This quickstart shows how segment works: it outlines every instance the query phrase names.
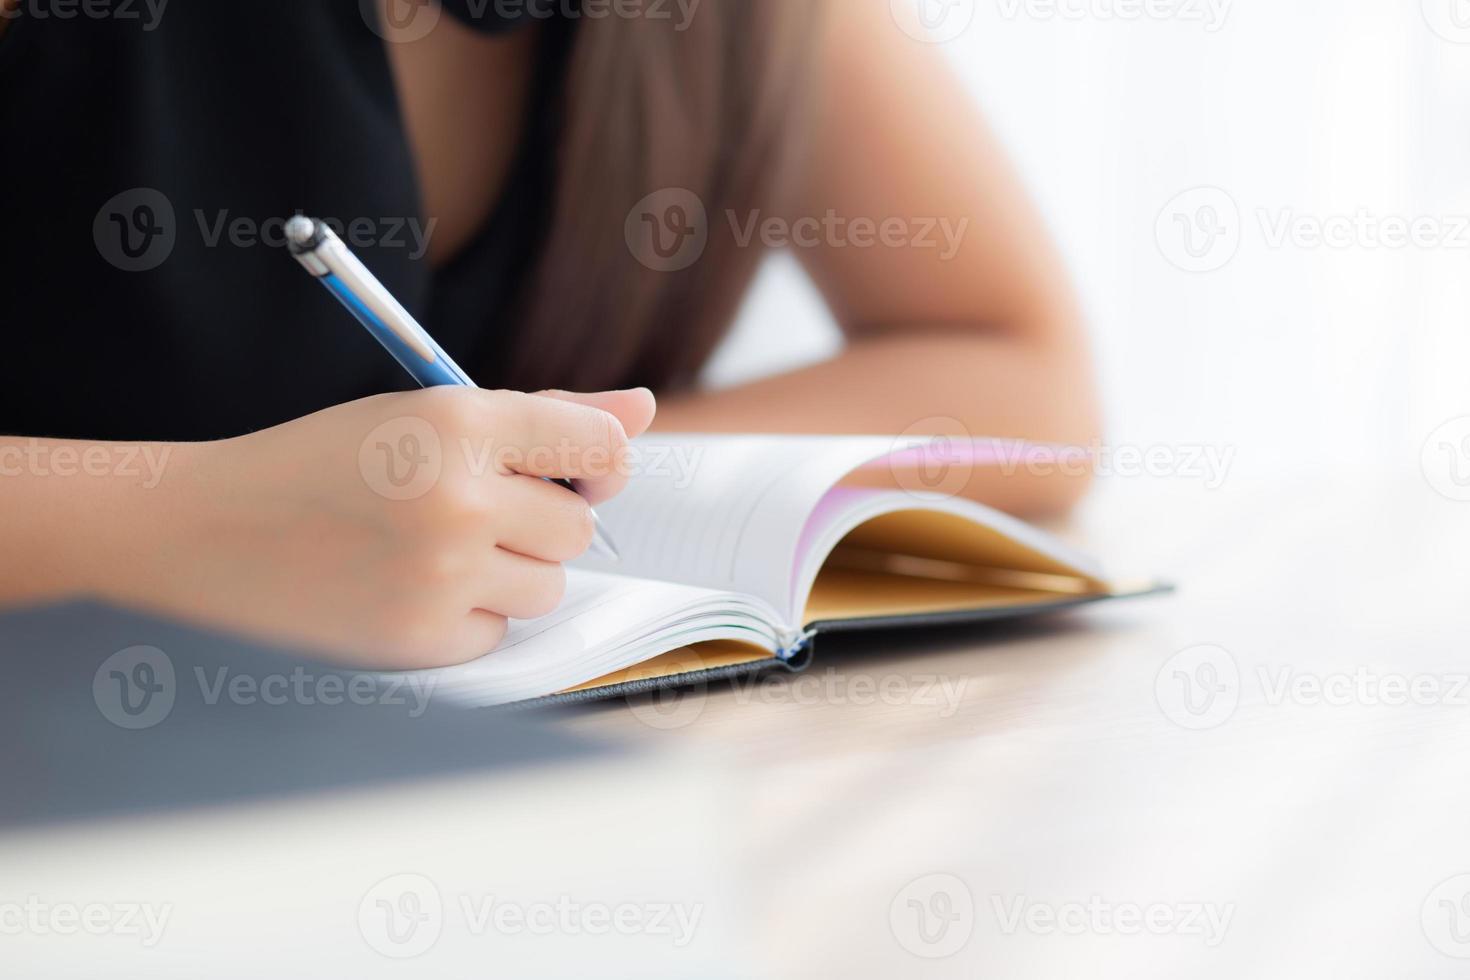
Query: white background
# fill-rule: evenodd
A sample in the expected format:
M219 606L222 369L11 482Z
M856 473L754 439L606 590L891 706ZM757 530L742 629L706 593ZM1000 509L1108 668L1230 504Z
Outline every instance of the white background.
M1235 450L1235 476L1278 474L1283 466L1315 471L1418 474L1425 440L1444 422L1470 413L1469 230L1458 226L1470 213L1470 1L1449 0L1224 0L1222 23L1203 0L1156 0L1159 15L1122 19L1116 0L952 0L954 16L974 15L962 35L933 49L949 59L1006 143L1058 242L1083 298L1104 387L1109 442L1120 446L1209 445ZM709 370L712 383L728 383L831 353L839 342L829 317L791 258L781 257L767 268L733 338ZM1239 252L1220 269L1187 273L1171 263L1155 229L1162 211L1181 193L1200 186L1221 187L1238 207ZM1268 226L1286 215L1318 223L1362 210L1376 219L1429 217L1457 236L1447 245L1390 249L1361 238L1347 247L1271 245Z

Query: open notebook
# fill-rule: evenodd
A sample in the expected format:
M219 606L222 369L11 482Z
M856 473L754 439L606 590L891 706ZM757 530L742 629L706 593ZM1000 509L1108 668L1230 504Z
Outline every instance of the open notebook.
M557 612L535 621L516 622L496 652L463 666L428 672L440 693L471 704L492 705L553 697L582 698L614 695L687 680L774 668L802 669L809 660L814 639L828 631L1008 618L1151 591L1150 585L1122 586L1108 581L1099 565L1037 529L977 503L933 493L867 489L851 484L867 470L924 473L938 467L993 463L978 446L965 448L970 458L958 461L952 443L926 438L782 436L657 436L637 441L638 465L625 493L598 510L623 559L615 564L585 559L569 570L567 596Z

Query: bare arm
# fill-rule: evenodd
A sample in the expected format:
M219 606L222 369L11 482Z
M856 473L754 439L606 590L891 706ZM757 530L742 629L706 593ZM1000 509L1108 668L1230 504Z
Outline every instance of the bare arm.
M562 564L584 552L593 532L590 504L609 498L626 483L620 459L629 435L642 434L655 410L648 392L540 396L462 388L445 388L365 398L238 439L184 445L65 442L0 436L0 607L82 596L254 635L295 648L315 650L377 668L439 666L480 657L499 643L510 619L534 618L555 609L565 588ZM582 497L540 478L577 478Z
M911 40L891 21L887 2L856 0L829 8L813 140L792 218L837 215L849 223L841 233L821 232L819 244L795 249L850 339L847 351L826 364L731 390L663 402L659 423L661 429L899 433L928 418L948 418L973 434L1085 445L1097 438L1098 424L1089 359L1074 299L1057 255L1001 149L935 50ZM968 493L1014 512L1037 515L1063 511L1085 491L1087 479L1060 475L996 477L978 473ZM855 248L854 219L904 222L888 243Z
M5 542L5 558L0 563L0 605L37 603L77 595L117 597L110 583L128 580L144 551L160 545L156 531L170 507L169 499L177 483L167 481L170 466L181 464L184 448L158 444L114 444L0 437L0 541Z

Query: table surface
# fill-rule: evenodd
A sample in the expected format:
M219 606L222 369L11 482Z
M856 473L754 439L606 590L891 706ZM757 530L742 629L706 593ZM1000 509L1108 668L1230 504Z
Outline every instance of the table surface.
M770 916L760 937L793 975L974 976L1465 976L1470 956L1470 876L1470 802L1470 651L1465 587L1470 577L1470 504L1446 499L1421 480L1396 482L1305 473L1293 480L1232 481L1218 491L1161 483L1107 485L1070 531L1083 543L1136 569L1159 569L1181 584L1177 596L1087 611L1056 622L997 631L872 639L817 663L806 679L689 694L685 701L587 713L564 722L573 731L663 746L691 744L744 776L737 822ZM1132 917L1152 911L1156 925L1140 928ZM809 910L799 927L789 911Z
M159 976L196 966L199 949L230 949L215 974L255 963L241 932L271 932L305 970L314 957L360 976L393 975L408 966L445 976L493 963L548 975L596 965L604 975L739 976L1461 977L1470 966L1470 691L1464 587L1470 579L1470 510L1424 483L1303 472L1295 478L1233 479L1217 491L1160 480L1107 485L1066 533L1129 568L1161 571L1181 584L1178 594L995 629L871 637L826 646L809 674L557 712L550 723L570 734L625 744L632 752L572 767L369 795L0 837L0 861L23 894L153 894L175 905L175 943L135 954ZM364 938L365 888L409 871L427 874L448 908L464 895L683 898L702 912L697 940L675 949L663 930L601 941L572 926L549 938L485 927L447 910L432 948L407 965ZM15 945L38 975L83 975L82 946Z

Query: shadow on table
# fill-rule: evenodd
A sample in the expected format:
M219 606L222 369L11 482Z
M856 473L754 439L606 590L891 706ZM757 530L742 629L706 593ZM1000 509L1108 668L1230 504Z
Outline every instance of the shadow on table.
M0 616L0 653L6 672L0 691L0 734L7 749L0 757L0 828L210 805L539 765L594 753L589 744L549 729L529 714L462 710L437 697L430 687L335 668L241 641L91 604L73 604Z

